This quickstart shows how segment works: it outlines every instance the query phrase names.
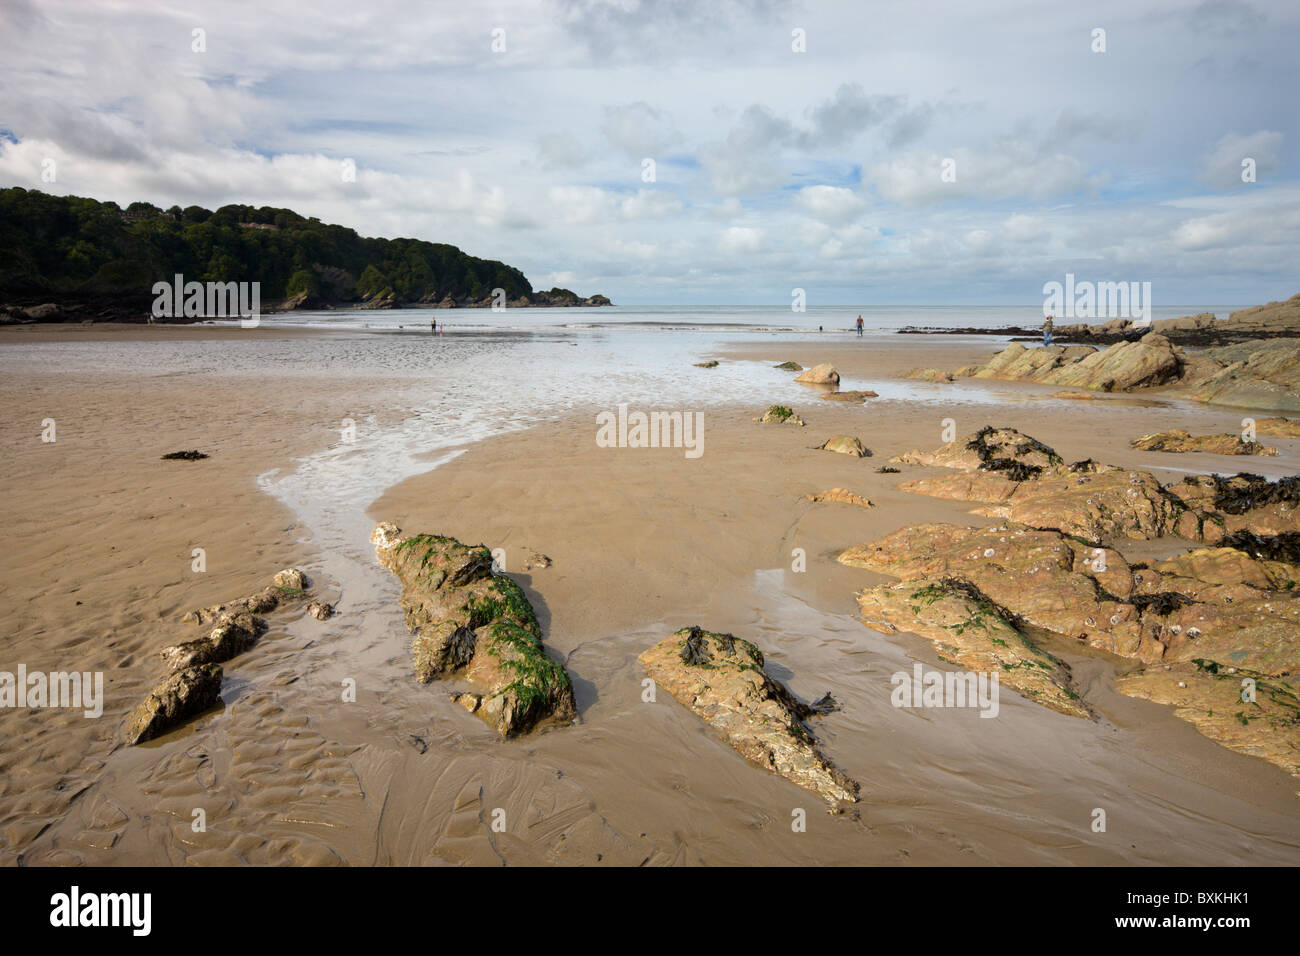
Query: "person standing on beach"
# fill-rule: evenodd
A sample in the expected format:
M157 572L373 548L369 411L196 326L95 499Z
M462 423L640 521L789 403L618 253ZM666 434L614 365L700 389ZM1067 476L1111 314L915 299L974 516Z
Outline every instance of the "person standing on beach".
M864 321L861 315L859 314L856 321L857 336L862 337L863 333L864 325Z
M436 318L431 318L431 334L437 334L437 325Z
M1044 347L1051 345L1053 337L1053 317L1048 315L1042 328L1043 334L1043 343Z

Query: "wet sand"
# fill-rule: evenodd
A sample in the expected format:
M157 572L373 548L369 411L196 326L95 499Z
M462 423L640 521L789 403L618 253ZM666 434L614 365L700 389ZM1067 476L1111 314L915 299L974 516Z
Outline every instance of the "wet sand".
M855 619L854 590L882 579L833 561L842 549L921 520L987 524L959 504L905 494L895 486L928 470L875 473L892 454L937 446L946 417L964 434L985 424L1011 425L1055 446L1063 456L1174 470L1237 471L1241 460L1129 451L1129 439L1166 428L1236 431L1242 416L1149 395L1073 403L1048 399L1051 388L997 382L915 385L911 400L874 399L861 406L820 401L814 388L795 408L809 427L761 426L750 421L771 402L760 393L705 410L705 454L690 460L678 449L597 448L594 407L463 448L451 461L357 500L349 529L383 520L505 549L506 567L534 601L550 649L573 674L581 718L575 726L505 742L447 698L457 683L415 683L395 584L375 567L367 543L316 540L293 512L258 489L257 477L338 442L343 416L399 421L403 402L389 379L256 379L221 368L180 377L30 371L2 380L6 549L0 560L0 616L7 668L104 670L108 689L102 720L56 710L0 712L0 863L257 863L1158 864L1293 865L1300 860L1300 805L1294 780L1265 762L1220 748L1161 706L1116 695L1110 680L1129 663L1077 647L1057 647L1102 718L1094 723L1057 715L1004 689L997 720L970 710L902 710L890 706L890 675L914 663L945 670L926 640L876 634ZM748 764L668 695L644 703L637 653L675 629L695 623L757 642L772 672L805 701L831 690L845 709L815 723L829 756L864 786L859 820L826 816L815 796ZM251 593L291 563L308 570L321 597L342 599L329 623L277 612L258 646L227 664L222 708L142 748L115 745L116 725L161 674L157 650L198 633L177 623L185 609ZM989 341L862 342L828 335L826 343L744 342L717 358L835 363L847 388L870 388L916 366L957 367L994 351ZM1275 440L1282 457L1249 460L1248 469L1277 475L1300 470L1300 441ZM859 460L810 449L840 432L859 436L875 456ZM875 509L803 501L802 494L842 486L872 499ZM225 329L93 329L87 335L224 335ZM205 462L160 462L157 456L186 447L214 454ZM553 567L522 571L527 550L550 555ZM994 390L999 406L969 404L967 389ZM40 443L40 421L58 420L57 444ZM207 549L207 573L190 571L192 547ZM1091 832L1094 808L1107 810L1108 832ZM805 808L808 832L791 832L791 813ZM355 679L358 701L343 703L340 685ZM33 333L1 329L1 347ZM190 826L196 808L207 814L206 833ZM495 809L505 810L506 832L490 828ZM792 570L794 548L806 552L806 571ZM681 408L667 385L660 408Z

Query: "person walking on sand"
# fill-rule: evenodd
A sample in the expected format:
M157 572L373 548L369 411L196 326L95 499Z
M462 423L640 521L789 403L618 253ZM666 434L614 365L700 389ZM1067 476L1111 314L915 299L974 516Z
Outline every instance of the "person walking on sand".
M1053 339L1053 317L1048 314L1042 328L1043 334L1043 343L1044 347L1050 346Z
M856 328L858 337L863 337L864 321L861 315L859 314L856 321Z

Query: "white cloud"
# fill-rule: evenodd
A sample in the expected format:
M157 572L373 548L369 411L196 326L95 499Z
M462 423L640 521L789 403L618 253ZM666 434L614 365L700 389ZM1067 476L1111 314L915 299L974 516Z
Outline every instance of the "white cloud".
M812 217L830 223L844 223L855 219L866 206L865 201L851 189L821 185L802 188L796 196L796 203Z
M763 231L758 228L733 226L720 233L718 237L718 247L724 252L731 254L749 254L757 252L761 247Z

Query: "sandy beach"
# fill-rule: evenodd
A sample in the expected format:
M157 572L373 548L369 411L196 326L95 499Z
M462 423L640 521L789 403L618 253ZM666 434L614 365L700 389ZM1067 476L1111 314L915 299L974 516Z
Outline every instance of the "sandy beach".
M974 710L908 710L890 706L891 673L946 667L921 637L877 633L859 622L854 593L885 578L835 562L842 550L921 521L988 524L966 504L904 493L897 485L934 469L877 473L892 455L939 446L946 418L963 434L989 424L1014 427L1077 459L1090 457L1161 476L1245 469L1275 477L1300 471L1300 440L1270 439L1281 455L1242 463L1217 455L1131 451L1130 440L1159 430L1240 431L1243 412L1194 404L1153 390L1084 402L1050 399L1053 387L1000 381L902 382L906 370L985 361L997 342L908 336L735 341L654 384L655 408L701 410L705 450L599 448L595 416L612 405L585 399L489 438L453 429L386 480L322 496L311 468L371 453L340 438L345 418L378 435L411 426L411 409L440 388L427 374L369 366L333 375L324 359L278 371L245 362L228 343L256 349L367 349L370 339L287 329L71 326L0 329L3 462L5 549L0 561L0 621L9 662L37 670L103 671L107 688L102 719L51 709L0 712L0 864L880 864L1296 864L1300 815L1295 780L1272 764L1219 747L1163 706L1117 694L1112 681L1134 662L1072 644L1050 648L1070 664L1098 720L1069 719L1003 689L999 719L983 721ZM504 550L504 568L535 606L549 651L572 673L579 716L575 725L505 741L449 699L457 681L415 682L395 583L376 566L366 533L378 520ZM804 701L832 691L843 710L816 723L827 754L863 787L859 816L828 816L814 795L750 765L668 695L645 703L638 653L692 623L755 641L775 675ZM322 623L294 608L268 615L269 632L227 666L220 707L143 746L122 746L118 725L162 673L158 651L197 634L179 620L186 611L256 591L289 566L301 567L338 615ZM783 360L836 365L844 388L880 391L861 405L828 401L784 375L699 406L689 396L699 377L744 371L755 382ZM184 349L189 364L143 376L85 356L103 343ZM857 435L873 454L860 460L813 449L834 434ZM807 427L763 426L751 420L777 400L793 405ZM1170 556L1191 545L1170 538L1128 544L1129 558ZM802 496L838 486L871 499L871 510ZM160 455L188 448L210 454L204 461L160 461ZM553 346L524 339L508 346L522 359ZM1089 829L1096 807L1107 809L1108 832ZM791 832L791 813L807 810L807 832ZM43 420L57 422L57 441L41 442ZM449 385L444 416L455 418L458 393ZM193 548L205 550L206 571L192 571ZM535 551L554 563L524 570ZM503 833L490 826L496 809L509 821ZM299 480L308 506L290 507Z

